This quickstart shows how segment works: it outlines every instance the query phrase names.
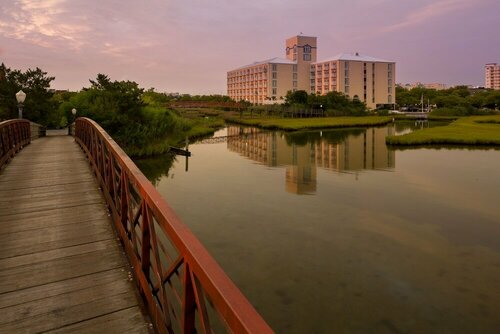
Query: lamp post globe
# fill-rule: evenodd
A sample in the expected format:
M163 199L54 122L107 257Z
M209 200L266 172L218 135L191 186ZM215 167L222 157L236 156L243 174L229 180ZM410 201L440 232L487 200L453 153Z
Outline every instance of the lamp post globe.
M73 108L71 111L74 117L76 115L77 111L77 109Z
M16 99L18 103L18 112L19 110L18 118L21 119L22 119L23 108L23 104L25 100L26 96L26 92L25 94L21 89L20 91L16 93Z

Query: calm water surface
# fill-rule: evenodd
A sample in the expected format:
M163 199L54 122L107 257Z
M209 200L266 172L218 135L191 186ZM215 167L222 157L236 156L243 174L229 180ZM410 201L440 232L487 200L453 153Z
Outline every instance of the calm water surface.
M255 129L231 127L219 132L215 136L239 135L218 143L200 143L189 146L193 156L189 159L187 172L185 157L139 161L139 165L182 219L187 224L271 326L280 333L500 333L500 150L438 149L390 150L385 145L385 135L410 131L416 125L409 123L386 127L352 130L320 131L291 134L277 132L257 133Z

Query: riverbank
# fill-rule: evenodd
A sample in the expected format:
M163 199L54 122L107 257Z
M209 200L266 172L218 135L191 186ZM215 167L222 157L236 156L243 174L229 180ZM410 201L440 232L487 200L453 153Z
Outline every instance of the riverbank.
M414 146L427 145L500 145L500 116L473 116L461 118L453 122L446 126L418 130L408 134L400 136L387 136L386 143L390 145Z
M293 131L309 129L339 128L354 127L367 127L384 125L391 122L393 118L390 116L364 116L360 117L339 117L317 118L252 118L248 119L242 118L230 118L226 120L226 122L244 125L259 127L264 129L275 130Z

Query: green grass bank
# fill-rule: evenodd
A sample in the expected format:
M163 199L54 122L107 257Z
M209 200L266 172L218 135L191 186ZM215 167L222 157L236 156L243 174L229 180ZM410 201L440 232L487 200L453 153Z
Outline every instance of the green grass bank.
M362 117L339 117L317 118L252 118L248 119L242 118L231 118L227 119L227 122L245 125L258 127L266 129L292 131L308 129L340 128L353 127L364 127L384 125L391 122L393 118L389 116L364 116Z
M429 145L500 145L500 116L474 116L461 118L445 126L424 129L400 136L390 136L386 138L386 143L390 145L414 146Z

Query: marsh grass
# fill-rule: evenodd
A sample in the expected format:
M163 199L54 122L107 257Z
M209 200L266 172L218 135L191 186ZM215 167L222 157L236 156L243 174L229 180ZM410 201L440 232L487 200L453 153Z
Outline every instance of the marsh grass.
M266 129L276 129L288 131L293 131L307 129L339 128L352 127L364 127L384 125L392 121L392 117L388 116L367 116L363 117L338 117L316 118L260 118L246 119L232 118L227 120L230 122L245 125L254 126Z
M180 147L184 146L186 137L190 140L211 135L219 128L224 126L224 120L220 118L207 116L194 118L187 118L179 116L173 111L158 107L152 107L148 106L144 111L147 116L148 122L148 126L137 126L133 129L144 132L148 135L139 136L145 140L133 142L123 146L128 155L135 157L144 157L158 155L168 152L172 146L176 147Z
M418 146L427 145L500 145L500 116L473 116L461 118L445 126L424 129L415 131L411 133L400 136L390 136L386 138L386 143L392 145L414 145Z

